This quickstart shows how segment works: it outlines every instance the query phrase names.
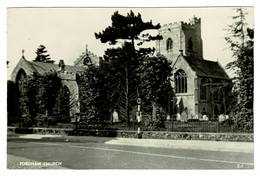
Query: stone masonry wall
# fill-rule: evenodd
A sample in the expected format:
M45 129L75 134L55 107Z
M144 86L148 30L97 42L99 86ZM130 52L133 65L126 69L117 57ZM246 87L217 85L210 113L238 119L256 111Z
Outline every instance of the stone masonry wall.
M74 116L73 115L80 112L80 106L78 101L79 97L79 90L78 85L76 81L76 74L64 72L61 72L60 71L59 76L61 79L62 85L67 86L70 92L70 103L71 107L70 112L70 116Z
M195 84L194 79L195 81L196 76L195 72L191 69L187 62L186 62L182 56L179 56L179 57L175 65L174 64L173 73L174 73L173 76L172 80L174 80L174 74L180 69L181 69L186 73L187 77L187 93L177 93L176 95L177 99L182 98L184 106L185 107L189 108L188 109L189 118L190 118L196 114L195 109L195 99L194 94L195 94L194 90ZM173 81L172 85L175 91L175 84Z
M223 141L246 142L254 142L254 134L248 133L202 133L180 132L157 131L143 131L145 132L141 132L141 134L142 138L149 139L161 139L184 140L198 140L219 141ZM138 138L138 135L136 131L111 130L94 130L96 129L90 130L86 129L86 130L61 129L55 128L24 128L12 127L8 127L7 130L8 133L29 134L57 134L61 135L82 136L94 136L111 137L134 138Z

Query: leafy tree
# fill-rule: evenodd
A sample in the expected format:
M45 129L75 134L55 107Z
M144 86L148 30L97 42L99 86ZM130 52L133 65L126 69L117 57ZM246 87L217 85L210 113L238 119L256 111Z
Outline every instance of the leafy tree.
M16 118L19 116L18 99L18 88L16 84L12 81L8 80L7 83L7 110L8 124L13 122L17 122L17 120L20 120Z
M144 56L142 60L138 69L138 73L140 78L140 82L139 87L141 96L145 99L144 100L152 104L153 111L152 112L152 116L155 121L156 117L156 106L159 106L158 105L165 110L167 110L168 114L172 114L172 99L174 95L172 88L170 84L170 78L172 75L172 71L171 62L165 57L161 55L153 56L152 56L146 55L148 56Z
M238 102L236 107L237 117L237 125L241 128L248 131L253 131L253 96L254 64L253 52L254 48L254 30L246 27L247 26L245 17L247 13L241 8L236 8L237 15L233 17L234 23L230 25L228 29L229 35L225 38L231 49L233 53L233 57L236 59L232 62L228 63L227 68L234 70L236 75L233 79L233 85L234 83L233 90L237 93L238 97Z
M37 51L35 52L37 56L36 57L33 61L38 62L53 63L56 61L52 60L51 59L49 56L51 55L45 53L47 53L46 47L44 45L40 45L37 49Z
M131 96L132 92L137 92L137 87L133 90L134 88L130 86L134 81L134 70L138 67L135 64L137 59L144 53L150 52L153 50L150 48L146 49L142 49L136 50L135 45L135 41L138 45L142 45L145 42L153 40L160 39L160 36L153 37L148 34L139 35L144 31L150 29L160 29L160 24L154 25L153 26L152 21L148 22L143 22L140 14L136 15L131 11L126 16L120 15L117 10L111 17L112 22L112 26L107 27L106 29L101 32L95 34L96 38L101 40L102 44L108 42L113 45L117 43L119 39L123 39L124 43L121 49L120 48L114 49L108 49L105 55L105 59L112 67L117 74L117 78L110 78L113 80L119 80L117 91L118 89L122 90L116 92L121 95L123 101L125 113L126 121L126 125L129 126L130 118L129 116L131 100L134 96ZM119 77L122 79L117 79Z
M86 122L90 120L94 120L98 123L100 124L104 124L104 120L106 119L108 113L107 109L108 109L107 103L106 88L104 85L104 76L105 76L99 67L91 63L89 63L87 68L86 68L84 72L80 73L77 77L77 82L79 86L79 97L81 112L85 114L85 119L82 120Z
M49 116L53 115L54 108L55 104L55 100L58 94L59 89L61 86L61 81L59 77L58 77L56 73L47 73L43 75L36 74L29 76L24 80L23 89L19 96L19 104L20 110L22 114L22 121L23 121L25 126L30 126L35 123L35 117L41 114L44 114ZM27 124L25 124L26 121Z

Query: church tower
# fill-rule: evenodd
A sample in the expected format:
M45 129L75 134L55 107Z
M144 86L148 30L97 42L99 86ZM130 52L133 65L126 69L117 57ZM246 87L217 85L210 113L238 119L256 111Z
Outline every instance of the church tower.
M190 23L184 23L183 21L179 22L172 23L164 25L159 29L159 35L163 36L161 40L156 41L156 52L161 54L165 56L170 59L173 63L174 64L179 54L179 50L183 50L183 54L186 56L191 57L195 59L203 59L203 43L201 37L201 19L194 16L189 22Z

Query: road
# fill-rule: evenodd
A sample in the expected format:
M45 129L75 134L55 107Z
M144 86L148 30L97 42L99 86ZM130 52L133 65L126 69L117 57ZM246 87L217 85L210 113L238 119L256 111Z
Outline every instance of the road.
M24 169L254 169L254 158L253 153L227 152L201 150L181 149L163 148L147 147L111 145L104 143L112 138L85 137L71 138L67 139L63 138L30 139L18 137L8 137L7 146L7 167L11 169L21 168Z

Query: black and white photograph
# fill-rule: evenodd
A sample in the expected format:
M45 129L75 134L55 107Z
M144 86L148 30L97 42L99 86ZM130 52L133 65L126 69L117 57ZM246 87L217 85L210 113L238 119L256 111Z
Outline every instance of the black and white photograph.
M6 87L6 125L1 125L6 131L6 169L10 171L21 170L179 170L255 170L255 159L254 120L254 58L255 10L254 6L233 6L110 7L33 7L29 6L19 7L6 7L6 57L5 66L7 78L5 83Z

